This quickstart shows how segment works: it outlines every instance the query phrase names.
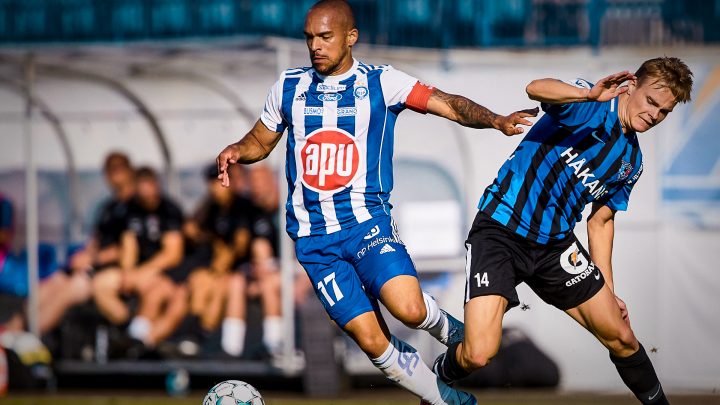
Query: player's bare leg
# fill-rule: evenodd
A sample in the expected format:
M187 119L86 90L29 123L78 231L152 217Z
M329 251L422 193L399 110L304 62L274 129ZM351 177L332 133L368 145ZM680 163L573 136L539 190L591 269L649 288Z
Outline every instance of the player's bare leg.
M189 295L188 288L184 285L173 286L173 292L170 299L167 303L167 307L153 324L152 329L147 338L148 344L154 345L164 340L172 334L182 321L188 311L188 303Z
M619 357L627 357L638 351L639 344L628 322L624 320L614 295L607 285L589 300L577 307L566 311L569 315L589 331L609 350L612 355Z
M154 323L161 317L161 311L171 299L174 292L174 285L169 279L159 276L155 276L152 283L147 283L151 287L146 287L142 292L138 291L140 298L139 307L137 313L133 318L128 327L128 333L131 337L140 341L149 346L154 346L155 342L149 338L153 328Z
M97 306L102 315L112 323L118 325L122 324L128 321L130 317L130 313L127 306L120 297L120 292L122 281L121 269L112 268L114 269L107 269L95 275L92 281L92 295Z
M191 314L199 319L201 327L205 330L211 331L217 328L222 317L223 313L223 307L227 294L227 286L230 275L215 275L208 269L197 269L191 274L189 280L190 292L191 296L190 303L190 310Z
M421 398L423 402L434 405L465 404L476 404L475 398L466 393L454 390L438 379L422 360L417 352L413 347L391 335L380 313L371 311L357 316L345 325L344 330L359 346L368 356L376 367L385 374L387 378Z
M643 404L655 404L660 405L669 403L663 392L662 388L653 366L643 347L636 338L631 328L628 320L624 318L615 296L607 285L589 300L575 308L565 311L574 319L589 331L609 350L611 360L615 365L623 381L628 387Z
M496 295L474 297L466 303L464 315L465 323L465 334L462 342L449 345L447 352L438 357L434 365L434 371L445 383L452 383L467 376L474 370L486 366L497 353L499 349L502 335L502 320L508 304L507 298Z
M247 280L244 274L240 273L234 273L229 276L227 284L227 298L225 312L225 317L222 323L222 330L221 345L224 351L229 354L235 356L240 356L244 349L244 344L246 332L246 325L245 321L246 317L247 299Z
M429 295L421 290L417 277L406 275L399 275L386 282L380 290L380 300L394 317L409 327L427 331L440 342L446 345L462 340L463 332L463 324L439 308L435 300Z
M281 302L281 281L280 274L273 264L269 266L264 266L258 269L258 282L259 292L262 300L263 314L263 343L271 354L277 355L281 352L282 346L282 333Z

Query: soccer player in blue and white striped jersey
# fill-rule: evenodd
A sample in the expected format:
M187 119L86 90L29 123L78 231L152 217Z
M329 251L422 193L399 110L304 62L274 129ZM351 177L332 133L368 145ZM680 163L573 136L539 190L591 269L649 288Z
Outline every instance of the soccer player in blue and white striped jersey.
M630 193L641 175L643 166L637 133L644 132L663 121L678 102L689 102L693 76L687 66L678 58L662 57L645 61L636 73L622 72L604 78L594 85L582 79L564 82L553 79L535 80L526 87L530 98L541 102L545 115L536 123L502 167L495 181L487 187L478 205L479 210L467 240L465 335L463 343L453 343L435 362L435 372L446 382L458 379L487 364L499 348L504 312L520 303L514 287L524 281L544 301L564 311L598 338L607 349L623 381L643 404L668 404L650 360L631 329L626 306L614 293L611 262L615 212L627 210ZM572 232L587 204L593 204L588 223L589 255Z
M391 218L389 197L393 186L392 167L394 125L400 113L406 109L438 115L472 128L495 128L509 136L524 132L518 124L531 125L525 118L538 114L536 109L500 116L464 97L447 94L387 65L373 66L354 59L351 51L358 38L352 11L346 1L324 0L315 4L307 15L304 29L312 67L286 70L270 91L261 117L246 136L220 153L218 163L221 181L228 185L227 168L232 163L249 164L265 158L279 141L283 132L287 130L286 178L288 182L287 231L295 241L296 252L328 314L360 347L386 376L431 404L475 404L471 395L452 389L438 379L411 346L391 335L378 309L378 300L384 304L392 315L410 327L426 330L445 345L462 338L462 324L440 309L433 298L421 291L414 266Z

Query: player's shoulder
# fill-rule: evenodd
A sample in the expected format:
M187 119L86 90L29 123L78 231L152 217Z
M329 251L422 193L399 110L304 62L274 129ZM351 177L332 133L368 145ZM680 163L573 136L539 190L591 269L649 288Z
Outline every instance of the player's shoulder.
M358 62L358 66L357 68L361 73L366 74L372 72L376 72L381 73L383 72L395 70L391 65L387 64L374 65L372 64L367 64L363 62Z
M564 80L564 82L571 85L576 87L581 88L591 89L594 85L593 83L585 79L581 78L574 78L576 79L568 80Z
M313 68L305 66L307 67L300 67L290 68L283 71L281 75L281 79L290 78L300 77L308 73L308 72Z
M167 196L163 196L161 199L161 204L162 210L166 215L171 216L182 216L182 210L179 204L171 198Z

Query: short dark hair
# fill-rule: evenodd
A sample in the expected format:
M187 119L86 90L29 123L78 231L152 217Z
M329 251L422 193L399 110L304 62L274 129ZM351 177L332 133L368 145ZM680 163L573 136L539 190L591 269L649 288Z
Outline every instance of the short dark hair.
M113 167L122 167L128 169L132 168L131 162L129 158L125 153L118 151L111 151L106 157L103 165L103 169L105 172L109 171Z
M135 171L135 176L137 180L146 179L154 180L158 180L158 176L156 171L152 168L148 166L142 166Z
M693 74L687 65L679 58L663 56L645 61L637 71L635 75L639 85L647 80L654 80L653 84L670 89L677 102L685 103L690 101L693 82Z

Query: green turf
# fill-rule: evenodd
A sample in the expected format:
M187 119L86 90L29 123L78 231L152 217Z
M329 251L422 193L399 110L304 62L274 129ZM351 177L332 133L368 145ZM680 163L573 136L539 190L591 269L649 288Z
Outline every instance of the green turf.
M132 395L132 393L125 393L120 396L76 395L15 396L0 398L0 405L201 405L202 395L195 394L184 398L174 398L163 396ZM479 392L477 394L480 405L639 405L637 401L629 395L604 396L595 394L558 394L550 392ZM397 392L377 393L362 391L347 392L341 399L324 400L295 398L287 393L280 396L265 396L266 405L418 405L419 401L406 394ZM709 395L705 396L671 396L672 405L705 405L720 404L720 395Z

